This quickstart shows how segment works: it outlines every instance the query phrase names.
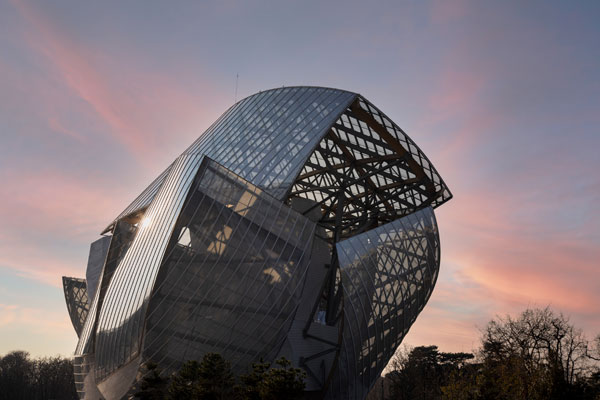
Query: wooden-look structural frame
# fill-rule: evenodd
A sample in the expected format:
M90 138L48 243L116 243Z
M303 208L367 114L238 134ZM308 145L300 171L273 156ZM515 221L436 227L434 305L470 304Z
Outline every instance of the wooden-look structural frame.
M359 95L332 126L317 146L294 183L288 197L306 197L318 202L313 208L320 207L322 216L319 223L328 233L327 240L332 244L343 239L376 227L428 206L443 196L444 186L436 190L436 186L421 164L415 160L415 155L404 146L390 131L360 104L364 101ZM377 152L378 148L386 149L387 153ZM361 147L360 142L367 145Z

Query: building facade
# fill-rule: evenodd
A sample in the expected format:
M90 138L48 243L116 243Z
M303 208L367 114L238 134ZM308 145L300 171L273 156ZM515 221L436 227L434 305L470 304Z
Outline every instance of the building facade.
M75 380L81 399L121 399L140 376L143 364L152 360L166 373L176 370L188 359L201 359L206 352L217 352L231 362L235 373L244 373L259 357L271 362L282 355L307 372L306 389L313 396L331 399L364 399L430 296L438 274L440 259L439 235L433 209L452 198L450 192L429 160L401 129L361 95L336 89L313 87L289 87L260 92L233 105L100 233L102 237L92 244L85 279L63 278L68 309L79 339L75 352Z

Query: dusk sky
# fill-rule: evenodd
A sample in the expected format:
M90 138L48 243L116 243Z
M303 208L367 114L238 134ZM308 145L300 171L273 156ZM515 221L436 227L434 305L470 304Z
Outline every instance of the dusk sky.
M440 275L432 297L403 343L413 345L437 344L442 351L470 351L478 345L480 330L495 315L515 314L529 307L550 307L565 314L591 338L600 333L600 2L504 1L418 1L360 2L292 1L100 2L0 0L0 355L19 348L37 356L73 354L77 340L64 303L61 276L84 277L90 242L174 159L235 101L265 89L284 86L310 85L340 88L362 94L405 130L431 160L455 196L437 210L442 251Z

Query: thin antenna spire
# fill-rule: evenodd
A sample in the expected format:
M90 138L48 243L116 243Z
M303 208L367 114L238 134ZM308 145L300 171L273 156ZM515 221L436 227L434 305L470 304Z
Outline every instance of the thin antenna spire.
M234 105L237 101L238 84L239 77L239 74L236 74L236 79L235 90L234 101Z

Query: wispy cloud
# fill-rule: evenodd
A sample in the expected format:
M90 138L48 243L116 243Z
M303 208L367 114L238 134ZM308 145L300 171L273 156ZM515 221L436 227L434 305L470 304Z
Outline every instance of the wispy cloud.
M44 330L48 329L52 329L57 331L64 332L65 322L70 322L67 313L53 313L49 315L46 310L38 309L29 307L25 307L15 304L0 304L0 328L12 325L17 323L39 328L41 324Z
M66 312L44 308L27 307L17 304L0 304L0 357L9 351L22 350L30 352L33 357L47 356L62 353L62 357L72 355L72 344L76 339L76 335ZM48 348L48 343L52 343L54 347Z
M57 27L33 6L27 2L15 0L14 4L31 29L27 35L29 45L36 51L46 56L46 57L61 75L70 88L93 108L97 113L110 127L110 131L119 142L128 147L131 152L138 155L148 150L142 132L121 115L118 104L110 92L108 82L89 62L90 55L88 50L76 44L70 37L63 35Z
M54 132L62 134L82 142L85 141L85 137L80 133L76 132L73 130L65 127L57 117L50 117L48 123L48 127Z
M431 21L437 24L441 24L451 22L459 19L465 16L469 11L469 2L464 0L459 0L451 2L440 0L436 0L431 2L429 9Z
M67 176L59 172L48 169L44 171L1 171L0 175L3 183L0 187L0 196L4 199L0 207L0 239L0 266L11 268L19 275L39 280L54 286L60 286L60 275L80 275L84 273L88 243L94 240L103 227L111 220L122 204L123 198L116 193L111 193L111 186L97 178L93 180L85 180Z
M0 231L14 235L26 230L38 234L48 234L52 232L59 232L67 237L74 238L82 234L87 234L91 231L100 231L103 224L107 224L118 211L124 200L118 193L113 193L114 185L97 177L92 179L78 178L48 168L44 170L36 170L0 171L0 175L3 183L0 187L0 196L4 199L0 211L3 223Z
M595 171L600 167L598 155L574 144L583 137L574 131L572 136L554 132L594 121L585 106L567 113L564 106L553 105L539 96L554 96L555 87L565 91L572 81L561 78L572 74L573 64L567 50L543 40L543 30L537 31L529 25L511 33L511 43L522 35L522 43L515 43L510 59L486 58L480 56L496 43L502 44L496 51L507 54L499 16L488 16L490 26L479 26L478 35L467 36L447 50L434 81L438 83L429 98L429 111L422 120L419 130L436 139L433 153L429 155L456 197L437 211L441 231L442 259L440 278L430 301L406 339L409 344L438 344L450 350L467 351L478 342L479 330L496 314L517 313L528 307L551 307L572 317L572 321L592 336L600 331L597 308L600 303L600 282L598 268L600 256L600 234L598 230L600 210L600 179ZM437 4L432 11L434 22L451 23L469 14L468 10ZM545 68L538 53L531 53L533 46L541 54L563 55L551 68Z
M119 145L125 147L143 166L153 166L153 158L164 146L167 133L182 133L189 134L190 130L198 127L193 124L201 123L210 107L207 99L198 96L198 91L208 90L209 82L201 82L204 87L196 88L192 95L176 77L154 72L143 65L136 64L134 60L130 63L120 59L117 70L112 69L107 65L114 64L110 55L103 54L101 49L86 46L79 42L34 5L26 1L12 0L13 4L27 24L24 34L29 47L35 52L44 56L49 63L46 69L54 69L61 80L71 89L73 93L88 104L97 116L97 121L108 126L107 131ZM48 120L49 127L53 130L81 140L81 135L65 127L55 115L49 115Z
M3 199L0 205L0 266L14 270L18 274L56 286L60 284L60 274L79 275L84 273L88 246L102 229L115 217L152 178L152 173L167 165L168 160L200 134L216 116L212 106L219 101L217 96L209 100L204 91L215 92L201 76L194 77L192 87L185 86L191 80L162 70L156 71L135 57L124 59L106 53L100 48L84 42L44 11L42 5L20 0L12 0L11 4L23 22L6 40L12 40L21 53L20 60L0 60L1 84L8 94L0 97L4 110L21 113L14 125L6 124L9 135L2 138L6 154L14 163L0 168L0 195ZM133 55L136 51L123 41L120 48L111 48L114 53ZM18 63L24 60L33 63L25 68ZM144 181L136 181L141 176L145 176Z

